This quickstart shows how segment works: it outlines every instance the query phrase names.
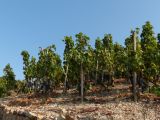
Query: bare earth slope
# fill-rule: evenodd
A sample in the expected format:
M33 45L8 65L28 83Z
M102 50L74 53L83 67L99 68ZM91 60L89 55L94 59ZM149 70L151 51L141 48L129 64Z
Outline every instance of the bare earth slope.
M12 114L16 113L20 114L24 113L32 117L28 117L30 118L25 120L30 120L35 119L43 120L52 120L56 119L61 120L113 120L160 120L160 103L151 101L149 102L136 102L138 103L130 102L113 101L102 103L91 103L87 101L82 104L79 102L69 101L68 97L45 98L24 98L23 97L19 98L5 99L1 101L1 106L5 107L6 111L10 111L8 113ZM11 118L7 120L14 120L13 117L9 117ZM96 98L99 99L101 98ZM14 119L17 120L19 119Z
M57 90L51 95L47 96L43 96L35 94L27 95L22 95L15 97L9 97L4 99L0 99L0 120L38 120L94 120L160 120L160 98L152 94L141 94L140 97L139 102L135 103L131 101L130 97L131 97L130 89L127 84L119 84L119 83L110 89L113 89L110 91L99 89L103 87L98 86L89 91L85 95L85 99L84 104L80 103L80 99L76 90L74 89L69 90L67 94L62 94L62 90Z

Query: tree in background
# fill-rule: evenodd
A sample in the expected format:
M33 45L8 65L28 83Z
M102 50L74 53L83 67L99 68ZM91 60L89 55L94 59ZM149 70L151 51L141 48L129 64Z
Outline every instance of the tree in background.
M79 34L76 34L76 43L75 52L74 56L75 54L75 58L77 62L77 65L78 63L80 70L79 68L80 72L80 80L81 86L80 84L81 88L80 86L81 90L80 92L81 94L81 102L83 102L84 96L84 75L86 71L85 72L86 68L87 60L88 58L86 56L89 44L89 37L86 35L80 32Z
M38 53L39 57L37 64L37 73L39 77L42 84L43 84L43 88L45 92L49 92L47 91L51 89L50 88L54 86L55 87L58 83L59 85L59 78L58 80L57 75L61 76L61 61L59 55L58 56L55 52L56 48L55 45L52 45L42 50L40 50L39 55Z
M7 89L10 90L14 89L15 87L16 82L15 77L15 75L12 68L11 68L10 64L7 64L3 70L4 74L3 79L7 81Z
M126 64L127 56L126 51L124 47L118 43L115 43L114 46L114 75L117 79L118 78L126 77L126 72L127 72L126 68Z
M5 95L7 91L7 81L5 80L1 77L0 80L0 97L6 96Z
M87 89L91 82L89 81L94 81L94 85L100 84L107 85L113 85L114 78L129 78L132 83L133 77L133 73L137 72L137 82L142 85L143 84L139 82L143 79L144 81L151 82L156 86L160 79L160 34L157 35L157 39L154 35L153 28L150 22L146 22L146 23L142 28L142 32L139 39L139 28L131 32L130 36L125 39L125 46L123 46L118 43L113 43L113 39L111 34L105 34L102 39L98 38L95 41L95 47L93 47L89 44L90 38L86 35L81 32L75 35L75 42L71 36L65 36L64 39L65 47L63 57L63 67L60 57L56 52L56 47L53 45L47 47L39 50L38 59L28 53L28 51L22 51L21 56L22 54L24 67L23 66L25 80L22 82L19 81L15 82L15 75L12 69L8 63L4 69L4 76L0 80L0 89L1 91L0 95L4 95L5 91L14 89L15 83L19 90L31 92L41 92L46 93L50 92L57 87L61 85L60 83L64 83L64 92L65 94L69 85L73 87L78 86L78 91L81 96L81 101L83 102L85 90ZM22 90L21 87L27 88ZM132 49L136 47L136 51ZM136 41L136 44L133 43Z
M139 29L134 30L136 31L131 31L131 33L130 37L128 37L125 41L126 48L127 58L127 62L126 66L128 73L128 77L131 82L132 86L132 89L134 101L137 101L137 96L138 88L136 87L137 83L140 83L138 79L138 78L142 77L141 72L142 74L142 68L143 64L142 57L142 53L139 39L137 35L139 31Z
M101 39L99 38L97 38L95 42L94 58L95 63L94 67L95 65L94 70L95 68L95 81L96 85L99 80L100 72L98 71L102 70L102 58L101 57L103 48L103 44Z
M65 36L64 40L63 40L65 44L64 54L63 57L64 55L63 61L64 59L63 64L63 72L65 77L64 80L64 93L68 92L67 91L67 88L69 83L67 82L69 82L68 77L68 73L72 74L74 74L69 72L73 72L72 69L72 65L73 67L71 59L72 61L73 58L73 52L72 54L74 46L74 42L72 38L72 37Z
M102 83L103 81L103 77L104 73L109 76L108 85L112 85L113 84L114 70L114 55L113 44L112 35L110 34L105 34L105 35L102 41L103 41L103 47L102 56L101 56L103 60L102 59L103 63L102 78Z
M158 34L157 37L158 40L157 45L158 49L157 47L158 51L157 49L157 57L155 58L157 58L156 61L156 62L158 69L157 81L160 82L160 34Z
M27 86L28 87L29 87L31 91L34 90L38 92L42 91L42 92L46 93L47 92L60 83L62 74L61 61L60 56L55 53L56 49L55 45L52 45L44 49L40 49L40 50L38 54L39 57L37 61L36 60L33 56L30 60L30 54L26 51L22 51L21 55L23 56L23 61L24 65L23 70L24 68L24 73Z
M13 70L10 65L11 64L7 64L3 70L4 75L1 77L0 78L0 97L5 96L7 96L5 95L11 91L9 90L14 90L16 86L15 74L14 74Z
M142 56L144 64L144 76L148 83L149 81L154 83L155 85L156 83L155 77L158 75L158 67L156 63L156 59L158 51L157 46L157 41L154 35L153 27L149 21L147 21L145 25L144 24L142 28L141 39L141 45L143 53Z
M23 71L26 83L26 88L31 88L30 83L30 77L31 71L29 69L30 60L30 56L28 52L29 51L22 51L21 54L23 58L23 62L24 66L23 67Z

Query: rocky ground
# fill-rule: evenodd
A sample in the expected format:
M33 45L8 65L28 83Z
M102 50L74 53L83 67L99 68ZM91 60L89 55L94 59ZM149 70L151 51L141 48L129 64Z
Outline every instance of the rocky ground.
M83 104L79 102L81 98L71 98L67 96L42 98L32 98L23 96L15 98L13 98L1 99L1 108L2 106L5 108L5 112L10 113L5 115L7 116L11 116L6 120L24 120L22 118L16 119L19 117L13 117L12 114L18 114L22 116L27 116L27 120L38 120L36 119L43 120L160 120L160 102L153 99L151 100L146 99L149 98L153 98L153 95L151 95L140 101L135 103L130 101L131 100L124 100L126 101L117 98L117 99L113 101L108 101L112 98L110 97L101 97L91 96L86 97L85 101Z
M77 104L71 103L70 102L66 104L54 103L43 104L20 106L15 105L10 106L8 102L5 103L4 101L3 105L10 113L11 114L16 112L17 113L23 113L23 112L29 116L33 116L28 118L32 119L31 118L43 120L92 120L160 120L160 103L150 102L149 103L143 102L136 102L138 103L130 102L111 102L103 104L99 104L85 103L85 101L82 105L81 103Z
M56 120L160 120L160 97L158 97L153 94L140 94L139 101L135 103L131 101L131 95L128 85L122 84L118 84L114 87L112 87L112 91L100 91L102 90L94 87L92 91L88 91L86 95L85 94L85 99L84 103L81 103L79 98L75 89L68 90L68 94L63 95L61 90L57 90L56 92L51 95L47 96L36 95L30 94L32 95L23 95L5 98L0 100L0 120Z

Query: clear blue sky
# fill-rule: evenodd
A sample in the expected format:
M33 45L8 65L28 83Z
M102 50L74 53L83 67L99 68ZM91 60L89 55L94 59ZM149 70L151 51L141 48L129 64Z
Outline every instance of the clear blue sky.
M37 56L38 48L39 46L44 47L54 43L57 47L57 52L62 56L64 47L62 40L64 36L69 35L75 36L74 35L79 32L82 32L90 36L92 45L97 36L102 38L105 33L112 33L114 41L118 41L119 43L123 44L124 40L129 34L131 29L133 29L136 27L141 27L146 21L150 20L154 27L155 33L160 32L160 0L0 0L0 64L0 75L3 74L2 70L7 63L10 63L16 75L16 79L24 79L22 70L23 66L22 62L22 58L20 54L22 50L28 50L32 56Z

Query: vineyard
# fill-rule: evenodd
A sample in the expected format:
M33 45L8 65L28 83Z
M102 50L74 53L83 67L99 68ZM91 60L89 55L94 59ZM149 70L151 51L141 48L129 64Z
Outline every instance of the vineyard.
M16 80L13 70L8 63L4 69L4 75L0 79L0 96L4 98L10 96L10 97L17 96L17 98L8 101L7 106L20 106L24 107L32 105L33 106L55 103L63 106L69 103L72 103L70 112L73 112L72 115L76 114L73 104L77 104L77 106L82 103L87 105L94 104L91 108L91 109L79 107L79 115L85 111L94 113L96 110L100 110L103 114L111 116L115 112L104 110L105 107L99 108L94 105L99 104L105 104L107 103L114 106L113 102L142 102L153 102L160 103L160 34L155 35L153 27L148 20L142 27L142 29L136 28L135 30L131 30L130 35L125 40L123 45L113 42L112 34L105 34L103 38L98 37L95 41L95 46L90 45L90 38L81 32L73 36L65 36L63 41L65 46L63 57L57 54L55 44L51 45L46 48L39 47L38 58L31 56L29 52L25 50L21 52L23 62L24 80ZM135 106L131 104L130 106Z

